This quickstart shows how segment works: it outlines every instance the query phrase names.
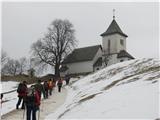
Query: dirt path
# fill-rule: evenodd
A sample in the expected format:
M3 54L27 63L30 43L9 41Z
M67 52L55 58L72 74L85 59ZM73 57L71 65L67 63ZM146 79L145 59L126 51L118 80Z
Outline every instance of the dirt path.
M38 120L44 120L47 115L54 112L56 108L57 108L64 103L67 93L67 90L64 88L62 88L62 92L60 93L57 92L57 88L53 91L53 95L51 97L50 95L48 99L44 100L41 101L40 112L40 119ZM14 110L9 113L6 114L1 117L2 120L26 120L26 114L24 118L23 119L24 110L18 109L19 110ZM37 115L38 117L38 112L40 111L37 111Z

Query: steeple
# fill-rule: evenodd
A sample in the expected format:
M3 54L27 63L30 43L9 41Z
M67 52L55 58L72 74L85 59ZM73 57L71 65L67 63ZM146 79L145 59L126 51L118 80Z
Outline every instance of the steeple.
M115 19L115 9L113 9L113 19Z
M113 9L113 19L107 30L105 32L100 35L103 36L114 34L117 33L125 37L129 37L124 33L123 33L116 21L115 18L115 9Z
M101 34L102 38L102 46L104 54L113 54L118 53L122 50L126 50L126 39L128 36L124 33L123 32L117 23L115 19L115 9L113 9L113 19L111 23L105 32Z

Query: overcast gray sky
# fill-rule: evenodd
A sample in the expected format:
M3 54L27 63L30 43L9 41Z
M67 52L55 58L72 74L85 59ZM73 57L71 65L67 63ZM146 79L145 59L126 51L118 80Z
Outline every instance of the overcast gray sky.
M158 3L96 3L91 2L89 3L55 3L53 2L49 3L45 3L21 2L23 3L17 2L12 3L10 2L3 2L2 5L2 49L7 52L8 55L13 58L19 58L24 56L29 57L31 44L39 38L43 37L43 35L47 30L47 28L52 21L57 18L63 19L67 19L72 22L75 28L76 32L76 38L79 42L78 47L82 47L94 45L98 44L102 44L102 39L100 35L102 33L107 29L112 20L112 12L113 8L116 9L116 20L123 32L128 35L127 42L127 51L132 55L137 58L151 57L152 58L158 58L158 54L159 40L158 36L159 32L158 30L159 24L158 17Z

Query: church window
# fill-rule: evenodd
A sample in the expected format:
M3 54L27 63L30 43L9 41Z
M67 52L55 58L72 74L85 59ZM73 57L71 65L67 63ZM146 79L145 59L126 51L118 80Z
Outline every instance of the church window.
M108 40L108 53L110 53L110 40Z
M124 43L124 40L120 39L120 43L123 47Z

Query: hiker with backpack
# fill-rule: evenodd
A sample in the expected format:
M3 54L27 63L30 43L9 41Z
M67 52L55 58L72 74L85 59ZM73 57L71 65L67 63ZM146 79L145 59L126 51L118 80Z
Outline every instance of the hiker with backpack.
M49 87L47 81L45 80L43 84L44 92L44 99L48 98L48 91Z
M27 91L27 82L25 81L24 80L22 84L21 82L18 86L17 92L18 94L18 99L19 97L17 104L16 105L16 109L19 109L19 105L20 105L22 101L22 105L21 109L25 109L25 102Z
M27 120L31 120L32 117L32 120L36 120L36 114L37 110L40 110L39 106L40 108L40 97L38 91L36 90L34 85L33 85L28 89L26 99L26 106L27 110L26 111Z
M53 86L53 82L50 78L48 82L49 93L50 97L52 94Z
M59 78L58 81L57 85L58 87L58 92L61 92L61 90L63 82L62 78Z
M39 96L41 100L41 94L44 93L44 89L42 83L41 85L41 80L38 80L36 84L35 83L35 88L39 95Z

